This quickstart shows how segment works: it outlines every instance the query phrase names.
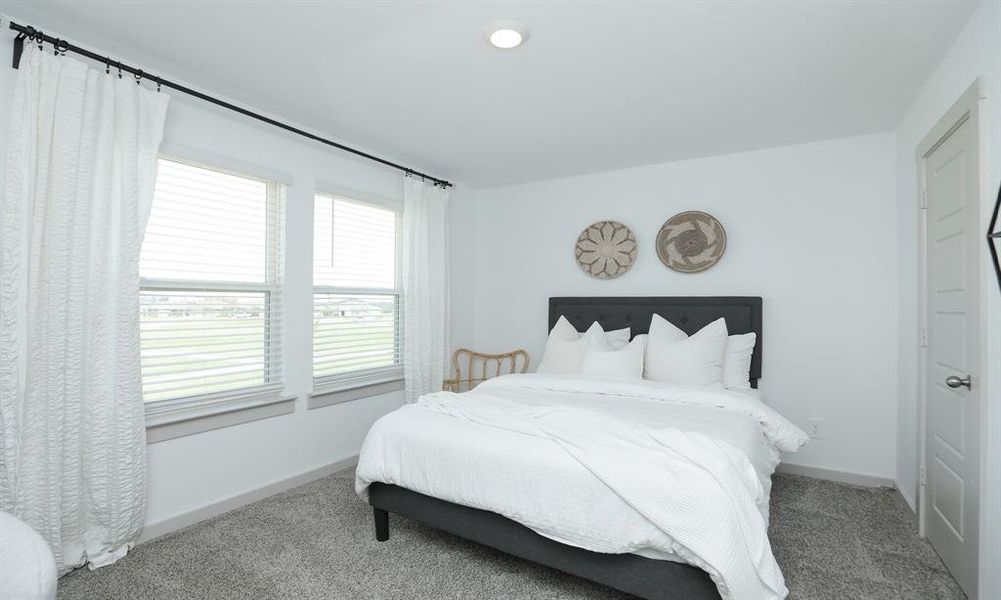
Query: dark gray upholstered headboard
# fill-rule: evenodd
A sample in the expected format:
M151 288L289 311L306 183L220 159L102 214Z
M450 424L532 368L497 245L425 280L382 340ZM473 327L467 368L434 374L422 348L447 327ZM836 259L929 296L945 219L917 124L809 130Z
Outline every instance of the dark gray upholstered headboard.
M553 327L560 316L565 316L575 328L583 332L596 320L606 331L630 327L632 336L648 332L652 315L656 313L691 335L707 324L721 317L725 319L729 334L756 333L756 344L753 351L750 373L751 386L755 388L761 375L762 355L762 299L758 297L552 297L549 301L549 330Z

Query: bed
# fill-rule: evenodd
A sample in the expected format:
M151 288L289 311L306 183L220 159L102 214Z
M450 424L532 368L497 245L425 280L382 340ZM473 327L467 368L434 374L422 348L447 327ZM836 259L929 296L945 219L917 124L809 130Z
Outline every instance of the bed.
M794 450L805 440L801 432L750 395L637 382L604 381L572 376L510 375L481 385L474 394L434 394L381 419L369 434L359 460L356 488L373 507L377 540L389 539L389 513L400 515L508 553L648 599L692 599L746 596L756 577L767 582L759 597L784 597L785 590L761 526L767 528L768 492L780 450ZM607 330L631 327L633 337L645 332L653 314L659 314L690 334L717 318L725 318L730 334L757 333L749 377L755 388L761 375L762 303L757 297L675 297L599 298L553 297L548 304L550 329L562 314L580 331L596 321ZM711 496L729 503L718 523L678 527L675 507L703 501L697 484L703 477L722 488ZM692 459L653 465L678 475L649 483L629 472L647 468L653 454L633 445L667 448L666 456L695 456L714 467L692 466ZM743 561L743 555L753 556L751 568L720 566ZM727 549L737 539L752 539L747 548ZM705 512L714 506L707 496Z

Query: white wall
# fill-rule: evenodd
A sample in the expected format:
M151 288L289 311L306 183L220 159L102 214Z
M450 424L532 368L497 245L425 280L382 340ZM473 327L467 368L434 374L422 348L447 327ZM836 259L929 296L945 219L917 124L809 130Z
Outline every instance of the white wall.
M199 160L216 155L226 165L242 162L251 171L258 167L263 174L279 173L293 181L287 191L287 297L285 377L287 393L297 397L295 413L153 444L148 447L149 501L146 524L155 524L164 520L349 457L357 453L366 432L375 419L400 405L403 393L398 392L308 411L305 396L311 389L311 317L312 221L314 182L318 180L388 198L401 198L402 186L400 173L337 152L181 95L173 93L164 135L165 147L189 147ZM12 34L5 29L0 38L0 108L6 132L10 101L17 72L9 68Z
M891 134L880 134L483 190L466 195L453 212L453 251L464 255L453 278L459 283L453 290L453 303L466 326L453 339L485 351L526 348L537 365L547 330L547 298L557 295L759 295L764 297L764 370L760 385L775 408L805 428L808 418L826 418L826 439L813 441L788 462L890 478L895 475L897 299L894 139ZM722 262L703 274L687 275L668 270L657 259L653 243L659 227L671 214L690 209L706 210L719 218L727 230L728 248ZM632 227L639 241L639 256L632 270L614 281L592 280L574 264L572 245L585 225L600 219L616 219Z
M918 205L916 147L927 133L971 84L980 76L984 95L981 105L984 121L984 177L981 230L986 231L990 211L996 199L1001 178L1001 2L987 0L981 4L950 50L905 114L896 130L900 286L899 335L899 424L897 478L898 487L913 505L917 492L917 472L919 463L918 346ZM973 379L982 385L985 456L982 481L982 569L981 595L985 598L1001 598L1001 574L996 567L1001 563L1001 380L1001 301L992 268L985 261L982 266L984 303L987 320L983 324L989 350L984 366L994 368L993 372L975 373Z

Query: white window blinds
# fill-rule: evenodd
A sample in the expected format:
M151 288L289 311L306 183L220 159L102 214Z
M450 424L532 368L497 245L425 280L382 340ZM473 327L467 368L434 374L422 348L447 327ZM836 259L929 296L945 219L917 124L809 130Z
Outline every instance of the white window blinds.
M141 350L144 400L153 401L269 387L280 387L282 374L282 306L281 281L283 217L282 188L279 184L167 159L160 159L152 209L141 252Z
M401 359L400 344L400 212L391 208L328 195L319 195L315 198L314 221L314 258L313 373L317 384L355 376L384 377L399 369Z

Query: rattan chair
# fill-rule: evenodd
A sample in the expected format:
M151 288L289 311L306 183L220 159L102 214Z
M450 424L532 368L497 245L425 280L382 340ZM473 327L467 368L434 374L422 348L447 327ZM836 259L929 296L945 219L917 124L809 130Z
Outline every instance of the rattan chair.
M480 383L490 378L506 374L526 372L529 361L529 356L527 352L521 349L506 353L494 354L480 353L463 348L455 351L452 358L454 377L443 381L443 389L447 391L458 392L468 391Z

